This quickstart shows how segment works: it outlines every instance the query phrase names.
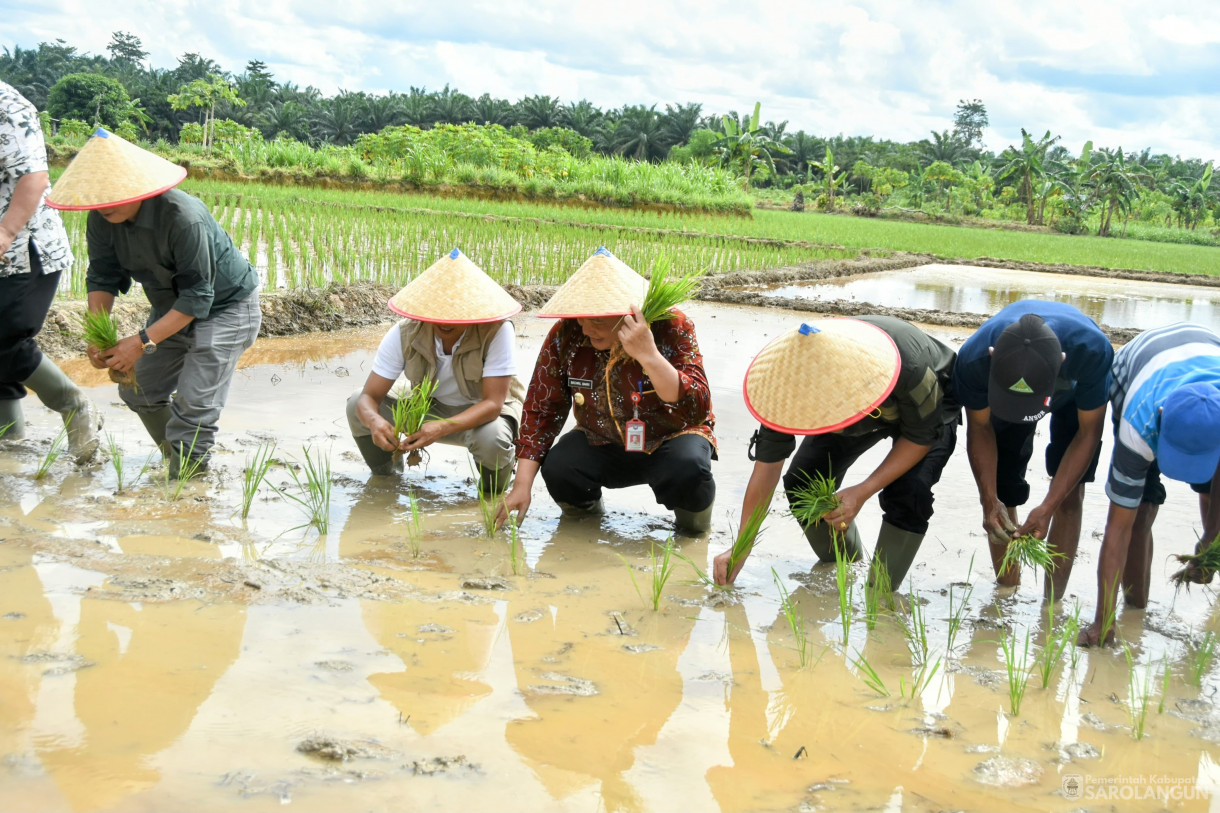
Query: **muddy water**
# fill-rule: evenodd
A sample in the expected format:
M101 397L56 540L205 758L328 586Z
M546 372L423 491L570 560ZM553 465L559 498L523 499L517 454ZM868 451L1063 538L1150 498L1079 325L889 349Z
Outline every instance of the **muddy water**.
M816 565L780 498L736 590L725 594L691 583L692 569L679 562L655 612L637 594L630 575L647 591L650 544L670 534L670 519L642 488L607 493L605 517L563 518L540 487L521 532L524 550L515 569L506 536L485 537L464 456L445 446L398 481L369 480L347 434L341 405L365 376L381 330L259 341L236 377L212 473L170 500L156 470L116 494L117 475L109 465L81 471L60 460L41 481L33 476L55 428L47 411L28 403L30 437L0 454L0 810L552 810L1037 809L1205 810L1220 781L1220 720L1212 704L1220 673L1210 665L1199 687L1188 682L1190 640L1219 629L1208 592L1172 593L1166 554L1189 549L1199 523L1192 493L1176 483L1157 523L1158 545L1149 610L1124 612L1118 623L1150 695L1143 740L1132 736L1130 670L1120 651L1070 653L1044 687L1032 676L1019 715L1012 716L1000 638L1010 629L1039 652L1046 637L1045 609L1032 571L1016 591L993 586L964 448L952 460L938 489L938 512L898 609L867 628L857 565L854 619L844 643L833 568ZM751 430L739 384L753 352L801 319L797 312L692 304L713 387L721 448L716 527L710 537L680 539L682 551L702 567L727 544L751 465L744 455ZM264 486L245 521L239 515L245 456L272 438L284 461L300 460L304 445L329 456L334 484L327 535L307 527L300 506ZM70 362L69 373L90 385L122 450L129 483L151 450L138 423L89 367ZM1086 501L1080 560L1055 626L1077 605L1090 615L1105 496L1093 486ZM932 679L912 693L918 658L899 625L911 603L924 611ZM802 669L771 571L788 587L807 629L811 664ZM523 356L531 360L549 322L521 317ZM418 554L410 543L409 487L424 509ZM948 650L950 607L970 590L964 622ZM861 660L872 666L891 694L883 697L864 683ZM869 548L880 521L875 501L860 520ZM268 478L286 494L298 493L285 467ZM880 459L877 451L856 465L852 483ZM932 329L953 343L967 332ZM1035 469L1033 491L1045 490L1047 478Z
M816 300L840 299L871 303L882 306L959 313L993 314L1014 301L1030 298L1054 299L1075 306L1100 324L1121 328L1145 329L1178 321L1193 321L1220 329L1220 288L956 265L930 264L907 270L881 272L835 279L766 288L765 295Z

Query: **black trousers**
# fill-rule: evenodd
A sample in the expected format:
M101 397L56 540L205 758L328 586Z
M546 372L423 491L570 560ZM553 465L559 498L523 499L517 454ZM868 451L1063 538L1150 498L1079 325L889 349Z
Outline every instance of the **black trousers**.
M1028 501L1031 490L1025 475L1032 456L1036 423L1010 423L993 419L991 424L995 433L997 446L997 467L996 478L997 498L1006 506L1022 506ZM1068 446L1075 437L1079 429L1077 404L1073 396L1057 407L1050 415L1050 437L1045 452L1046 471L1053 479ZM1079 483L1083 484L1094 482L1102 445L1099 441L1091 460Z
M933 510L934 497L932 491L956 446L957 424L943 424L940 434L926 455L913 467L879 492L879 500L885 522L899 529L919 534L926 533ZM841 489L843 477L858 457L880 441L895 439L895 433L890 431L875 431L864 435L848 436L838 433L806 436L798 447L783 479L786 493L791 504L794 491L815 474L835 477Z
M43 274L40 259L36 250L30 250L31 272L22 274L0 277L0 400L13 400L23 398L28 392L21 382L29 378L40 365L43 355L34 340L42 327L58 288L60 273Z
M712 444L701 435L687 434L666 440L653 453L627 452L620 444L591 445L583 432L577 429L562 435L544 458L540 471L550 495L555 501L575 505L584 504L598 500L604 487L611 489L646 484L651 488L658 503L671 510L702 511L712 504L715 496L715 484L711 472Z

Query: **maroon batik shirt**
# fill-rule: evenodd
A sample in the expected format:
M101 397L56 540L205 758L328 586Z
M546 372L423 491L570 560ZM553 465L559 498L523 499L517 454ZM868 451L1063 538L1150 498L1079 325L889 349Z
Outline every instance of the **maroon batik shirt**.
M624 424L635 415L631 394L643 390L638 413L645 426L645 452L652 453L662 442L684 433L701 434L715 446L710 392L692 321L677 310L675 318L652 323L651 328L658 351L679 372L679 398L671 404L660 399L638 362L619 351L619 360L613 365L607 383L606 366L612 352L595 350L575 319L561 319L550 331L540 352L527 394L517 446L518 458L541 461L560 433L573 405L577 424L591 445L624 444Z

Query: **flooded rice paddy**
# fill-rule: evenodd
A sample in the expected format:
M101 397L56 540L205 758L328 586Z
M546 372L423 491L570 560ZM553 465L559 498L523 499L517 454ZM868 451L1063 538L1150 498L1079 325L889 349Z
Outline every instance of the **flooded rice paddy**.
M1220 329L1220 287L1132 281L1126 279L955 265L931 264L913 268L791 284L746 288L769 296L812 300L843 300L865 302L884 307L991 315L1015 301L1030 298L1048 298L1073 305L1100 324L1118 328L1145 329L1178 321L1192 321Z
M655 613L632 585L648 591L651 546L671 534L671 520L643 487L607 493L605 517L563 518L540 484L520 534L524 552L514 568L507 535L485 536L466 460L455 448L438 447L424 467L394 479L369 478L346 430L343 401L364 380L383 327L355 332L259 341L236 376L211 473L171 500L156 468L116 494L117 474L108 463L80 471L60 460L42 480L33 476L57 428L54 417L28 399L29 438L0 453L0 809L8 811L290 810L717 811L804 810L1208 810L1220 785L1219 671L1209 661L1195 682L1198 644L1219 629L1208 588L1174 594L1167 554L1188 552L1199 528L1194 494L1176 482L1159 517L1152 597L1147 611L1123 611L1117 625L1130 650L1067 651L1043 681L1036 667L1014 716L1001 640L1028 641L1031 665L1048 642L1047 610L1034 572L1016 590L994 586L963 437L937 491L937 512L908 584L870 628L864 612L864 564L855 565L852 618L845 639L833 566L817 566L782 498L776 500L759 545L732 592L702 587L689 564L677 562ZM692 303L714 395L720 450L715 528L709 536L678 539L681 551L702 568L729 543L750 467L745 450L753 428L739 386L753 353L804 317L798 312ZM326 535L316 533L297 504L264 485L245 520L239 517L246 456L271 439L282 461L302 460L304 445L329 456L334 486ZM1093 613L1096 561L1107 504L1099 484L1088 488L1079 559L1065 600L1053 609L1052 637L1079 605L1082 619ZM131 481L152 450L136 418L119 406L115 390L84 363L64 364L102 407ZM794 634L781 612L774 570L804 620L810 664L802 668ZM524 315L516 319L525 370L550 323ZM409 487L424 511L418 553L410 541ZM861 515L862 536L870 550L881 516L874 500ZM286 468L277 465L268 480L285 493L298 493ZM856 483L880 458L876 449L846 479ZM955 345L970 331L928 328ZM1045 492L1046 476L1033 466L1033 493Z

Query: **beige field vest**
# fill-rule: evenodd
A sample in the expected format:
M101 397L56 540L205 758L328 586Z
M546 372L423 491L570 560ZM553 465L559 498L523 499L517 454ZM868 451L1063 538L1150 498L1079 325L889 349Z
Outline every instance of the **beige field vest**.
M500 328L500 322L468 325L453 355L452 368L458 389L464 398L473 402L482 400L483 363L489 345ZM427 376L435 379L437 370L435 351L435 337L430 323L406 319L399 323L405 376L413 385ZM525 387L514 375L500 415L510 417L520 426Z

